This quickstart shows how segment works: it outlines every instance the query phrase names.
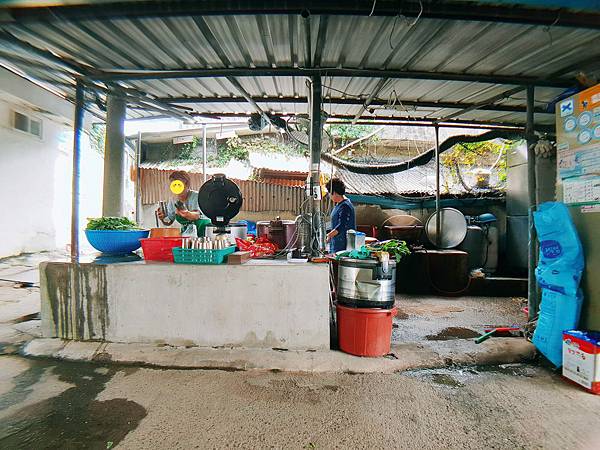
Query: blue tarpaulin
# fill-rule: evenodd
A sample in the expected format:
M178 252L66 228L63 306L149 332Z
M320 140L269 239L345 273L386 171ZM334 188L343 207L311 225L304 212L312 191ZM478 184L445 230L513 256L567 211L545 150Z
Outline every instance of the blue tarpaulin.
M564 8L577 10L596 11L600 11L600 0L517 0L479 0L478 3L483 3L497 5L504 4L514 6L525 6L538 7L547 9L556 8Z

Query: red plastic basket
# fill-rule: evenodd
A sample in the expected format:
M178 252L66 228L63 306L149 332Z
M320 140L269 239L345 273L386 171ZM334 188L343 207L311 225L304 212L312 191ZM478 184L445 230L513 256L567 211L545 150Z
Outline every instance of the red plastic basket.
M182 237L162 237L158 238L152 238L140 239L145 260L154 261L165 261L172 262L174 261L172 249L175 247L181 247L182 243Z

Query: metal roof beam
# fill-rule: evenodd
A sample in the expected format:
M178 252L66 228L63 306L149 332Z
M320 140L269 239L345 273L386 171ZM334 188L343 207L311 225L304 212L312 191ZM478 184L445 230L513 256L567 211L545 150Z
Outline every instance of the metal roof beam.
M225 103L246 103L248 99L239 97L162 97L157 100L167 103L186 104ZM476 105L462 102L444 102L401 100L402 105L407 106L428 108L451 109L465 109ZM258 104L265 103L281 103L283 104L308 103L308 97L251 97L252 101ZM486 104L478 107L479 110L526 113L526 106ZM323 103L329 103L335 105L363 105L363 100L356 98L337 98L323 97ZM372 99L369 106L387 106L389 101L380 99ZM554 114L554 111L549 112L541 107L537 107L535 111L538 114Z
M495 96L482 101L476 103L470 106L463 109L450 114L438 119L438 121L450 120L465 114L472 111L481 109L486 106L494 104L497 101L505 99L519 92L520 92L527 88L520 86L504 92Z
M577 11L553 8L482 4L447 2L433 2L414 0L404 0L400 3L396 0L379 0L375 3L371 0L328 0L327 2L315 0L262 0L248 1L224 0L206 0L199 2L171 0L173 1L144 1L104 3L73 6L59 5L41 8L27 7L12 7L4 8L1 21L7 23L18 21L42 22L69 20L74 21L100 19L168 17L195 15L253 15L276 14L329 15L385 16L396 16L400 14L409 18L415 17L436 19L525 24L543 26L557 26L600 29L600 14L588 11Z
M415 126L436 126L436 119L424 117L412 118L388 116L383 117L363 118L356 123L365 124L371 124L376 125L382 123L393 124L391 123ZM463 128L467 128L471 126L490 127L501 127L514 129L517 128L524 128L524 123L517 123L490 121L452 119L438 123L439 126L455 126ZM248 113L192 113L191 116L195 117L220 118L249 117ZM329 123L329 119L334 120L340 120L349 125L354 117L353 115L333 114L330 115L327 123ZM546 132L554 132L555 128L553 125L548 125L536 124L534 129ZM288 114L277 114L278 117L288 117L294 113Z
M267 77L282 76L286 77L303 76L320 76L409 79L449 81L478 82L482 83L550 87L564 88L574 86L574 80L566 79L546 79L522 76L493 75L438 72L430 72L406 70L356 69L350 68L277 68L263 67L261 68L236 68L153 70L103 70L102 74L95 75L94 79L101 81L165 79L217 77Z
M96 83L91 83L88 81L101 81L94 78L97 73L97 69L86 66L64 57L60 57L49 51L41 49L27 42L21 40L6 31L0 31L0 41L4 41L20 48L28 53L52 62L57 66L69 72L69 75L82 79L84 83L94 90L103 90L103 88ZM127 89L129 97L134 99L136 103L143 105L151 109L159 111L163 113L171 113L171 115L187 121L191 121L191 116L170 105L149 97L141 93L134 94L135 90ZM11 63L11 58L7 56L5 60ZM18 61L15 66L19 67ZM31 76L35 79L37 77Z
M23 41L6 31L0 29L0 40L11 44L18 47L27 53L37 56L51 62L57 66L62 68L67 71L79 75L85 75L90 72L90 68L84 66L76 62L66 58L60 57L49 51L41 49L27 42Z
M360 110L355 116L352 123L353 124L360 118L380 92L390 80L387 78L380 79L375 88L361 106Z

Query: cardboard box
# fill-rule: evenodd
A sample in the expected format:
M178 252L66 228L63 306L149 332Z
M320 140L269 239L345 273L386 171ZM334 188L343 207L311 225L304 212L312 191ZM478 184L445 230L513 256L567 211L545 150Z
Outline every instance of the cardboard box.
M562 373L564 377L584 387L589 391L595 394L600 394L600 332L571 330L563 332L563 366Z
M237 265L242 264L250 260L251 258L251 252L247 251L239 251L229 254L228 256L227 261L227 264L233 265Z

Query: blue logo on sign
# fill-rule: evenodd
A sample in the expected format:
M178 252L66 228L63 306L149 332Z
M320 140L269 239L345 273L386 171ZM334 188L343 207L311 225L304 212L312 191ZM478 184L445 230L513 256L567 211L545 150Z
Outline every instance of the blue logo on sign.
M559 242L552 240L541 241L541 251L544 257L550 259L554 259L560 257L562 254L562 248Z
M565 101L560 104L560 113L561 117L569 116L570 115L574 113L574 103L573 98L569 100Z

